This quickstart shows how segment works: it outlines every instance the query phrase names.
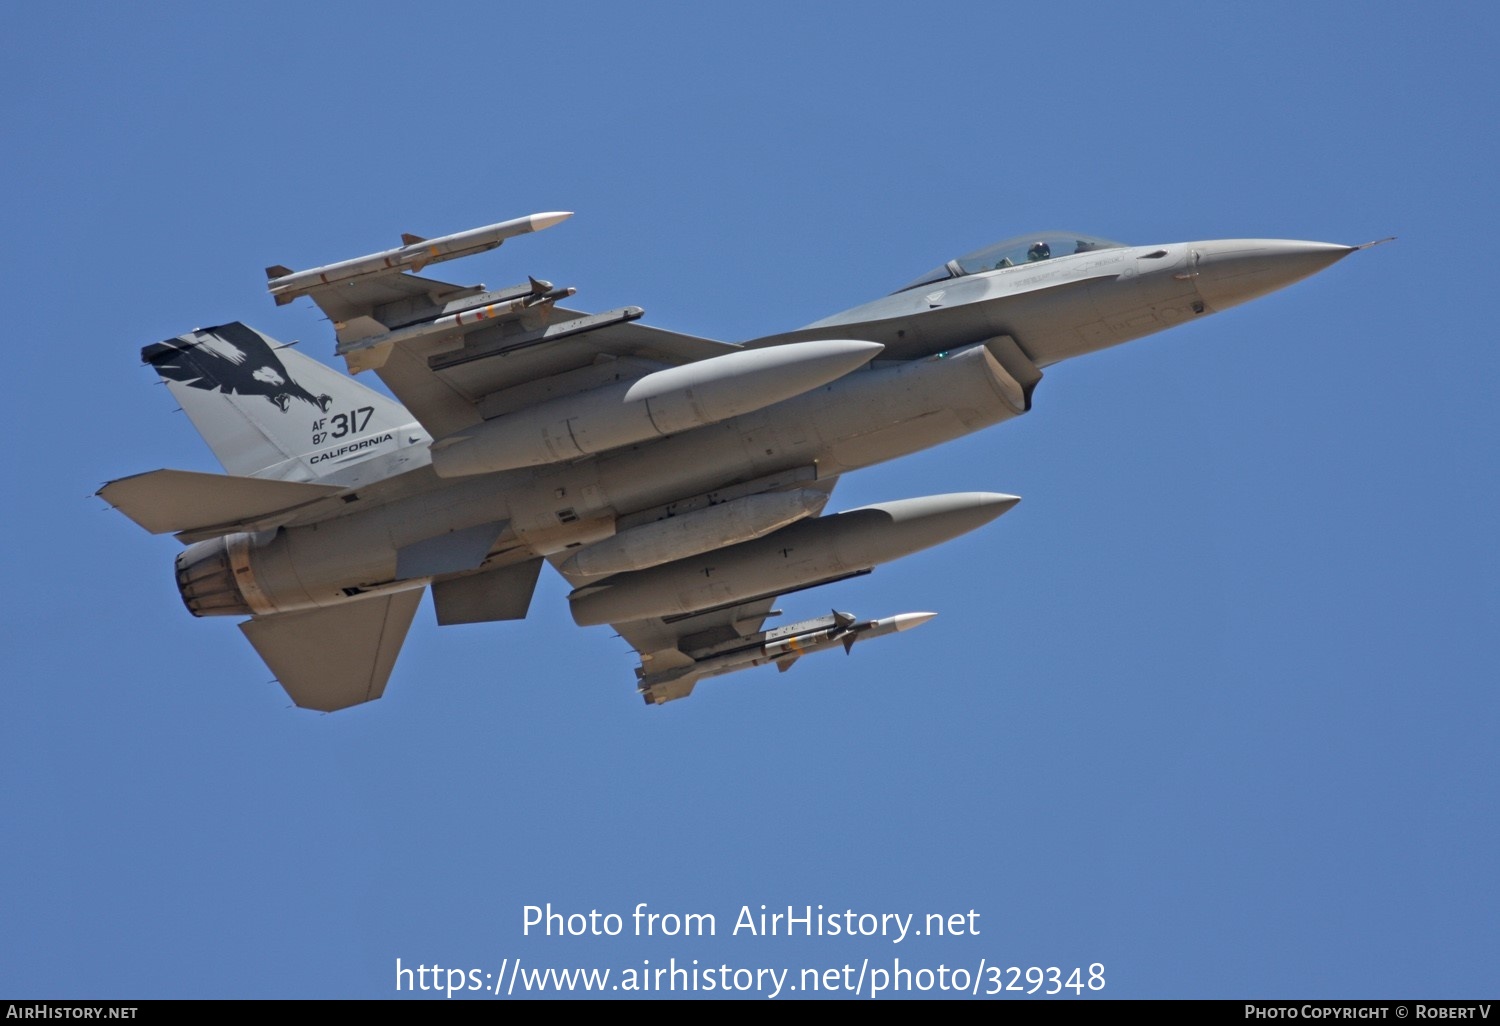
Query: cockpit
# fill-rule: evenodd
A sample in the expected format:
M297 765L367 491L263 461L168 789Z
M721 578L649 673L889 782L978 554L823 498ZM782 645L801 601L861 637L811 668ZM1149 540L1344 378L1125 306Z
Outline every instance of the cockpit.
M1063 232L1044 232L1005 240L950 261L902 287L899 292L951 279L1105 249L1125 248L1125 244L1092 236Z

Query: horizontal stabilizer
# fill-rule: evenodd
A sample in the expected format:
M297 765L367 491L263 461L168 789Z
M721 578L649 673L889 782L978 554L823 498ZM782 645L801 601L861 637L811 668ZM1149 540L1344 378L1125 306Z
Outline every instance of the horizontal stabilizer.
M335 606L248 619L239 626L297 706L329 712L380 698L421 599L421 588Z
M523 563L506 566L467 576L436 583L431 587L439 625L525 619L543 562L538 558Z
M329 485L162 469L109 482L97 494L140 526L154 534L186 531L253 519L311 502L345 489Z

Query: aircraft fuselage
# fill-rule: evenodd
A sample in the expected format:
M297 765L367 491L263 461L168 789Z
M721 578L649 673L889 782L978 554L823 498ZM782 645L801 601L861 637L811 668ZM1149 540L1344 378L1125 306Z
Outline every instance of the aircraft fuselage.
M856 339L885 345L875 361L807 392L713 424L622 447L586 459L444 479L427 464L363 490L344 516L215 541L254 578L245 607L224 612L270 613L337 604L378 591L423 586L435 575L403 576L401 550L422 540L492 524L499 533L483 565L489 569L551 556L555 561L675 505L687 511L715 504L737 485L827 482L841 474L913 453L1023 414L1043 368L1065 359L1113 346L1235 305L1312 274L1352 251L1350 247L1278 240L1221 240L1090 250L914 286L794 331L751 341L750 349L816 339Z

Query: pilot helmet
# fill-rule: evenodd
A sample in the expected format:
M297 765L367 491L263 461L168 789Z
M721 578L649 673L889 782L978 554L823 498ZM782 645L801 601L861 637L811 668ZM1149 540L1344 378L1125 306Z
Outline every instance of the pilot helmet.
M1050 246L1044 241L1038 241L1031 246L1028 251L1028 261L1034 261L1044 260L1051 257Z

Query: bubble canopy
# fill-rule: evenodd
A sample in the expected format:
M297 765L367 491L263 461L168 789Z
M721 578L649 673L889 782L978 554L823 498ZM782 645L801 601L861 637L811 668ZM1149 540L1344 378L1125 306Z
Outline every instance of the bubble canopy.
M1105 249L1126 248L1124 243L1076 233L1056 231L1030 234L1005 240L950 261L902 287L898 292L954 278L1013 267L1031 263Z

